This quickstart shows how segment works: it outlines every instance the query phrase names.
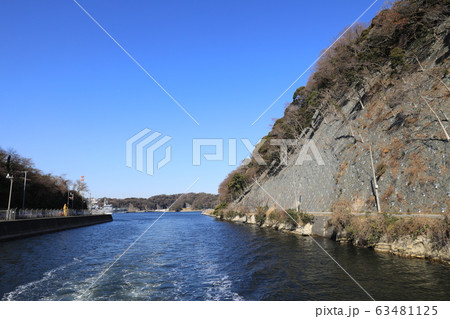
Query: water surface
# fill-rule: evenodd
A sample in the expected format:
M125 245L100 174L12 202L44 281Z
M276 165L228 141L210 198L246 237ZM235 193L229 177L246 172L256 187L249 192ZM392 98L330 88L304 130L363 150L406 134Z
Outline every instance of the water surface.
M4 300L369 300L368 296L308 237L300 237L254 226L221 222L200 213L167 213L116 263L94 284L99 277L129 245L159 217L160 213L115 214L113 222L18 240L0 243L0 297ZM371 250L339 245L331 240L316 238L317 242L334 258L377 300L450 300L450 267L421 260L406 259L384 254L379 254Z

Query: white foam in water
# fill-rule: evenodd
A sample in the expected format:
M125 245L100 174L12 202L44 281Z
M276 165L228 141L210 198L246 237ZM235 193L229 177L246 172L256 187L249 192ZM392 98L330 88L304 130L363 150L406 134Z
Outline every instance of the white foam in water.
M232 282L229 279L228 275L225 275L218 280L211 282L207 282L212 285L207 289L206 295L208 300L212 300L217 301L224 300L242 301L245 299L239 295L231 290L232 286Z
M109 300L116 297L116 293L121 291L119 290L111 294L107 295L105 294L110 292L103 291L103 293L101 296L93 297L94 293L98 293L99 288L104 282L106 280L112 276L116 276L118 275L116 267L112 269L106 273L105 272L111 264L107 263L98 267L102 267L97 270L96 274L91 276L87 278L82 278L83 282L72 283L71 287L78 293L72 298L77 301L84 300ZM126 279L124 284L128 285L130 284Z
M228 275L221 272L220 271L217 264L210 261L206 261L208 262L203 263L201 269L202 277L207 279L203 283L207 285L206 296L207 300L212 300L216 301L225 300L244 300L242 296L232 291L232 281L230 280Z
M68 267L80 262L80 260L74 257L73 262L58 267L48 271L44 273L42 278L38 280L30 282L26 284L18 286L14 291L4 294L2 300L5 301L11 301L16 300L22 296L27 294L36 289L40 289L42 285L50 280L55 277L57 273L67 268Z

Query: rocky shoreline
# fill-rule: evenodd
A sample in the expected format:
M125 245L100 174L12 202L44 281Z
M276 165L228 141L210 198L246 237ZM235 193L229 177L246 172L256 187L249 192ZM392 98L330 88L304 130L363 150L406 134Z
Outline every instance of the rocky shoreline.
M387 238L381 238L379 242L372 246L365 246L355 245L361 248L371 248L378 253L385 253L395 255L404 258L411 258L428 260L450 266L450 246L447 245L439 249L435 247L433 241L425 236L419 236L415 237L409 236L405 236L390 242ZM205 210L201 214L221 220L232 222L257 225L262 228L272 228L279 231L287 232L302 236L314 236L325 237L336 241L341 244L351 244L346 236L345 232L339 232L334 229L327 229L327 223L322 221L320 227L314 227L315 222L306 224L302 226L295 226L284 223L279 223L266 219L262 224L258 223L255 214L250 214L243 216L238 215L231 218L227 218L223 216L218 216L214 215L214 210ZM324 228L322 232L319 229Z
M375 245L373 249L378 252L394 254L395 255L406 258L411 258L426 259L434 262L438 262L450 266L450 248L448 245L441 249L435 249L430 239L423 236L418 236L417 238L405 237L399 239L393 242L380 242Z
M222 220L227 221L239 223L252 224L257 225L262 228L272 228L276 230L281 231L292 233L303 236L317 235L313 233L313 224L309 223L303 226L293 226L289 224L283 223L278 223L274 221L269 220L265 220L262 224L258 223L257 219L255 214L250 214L243 216L238 215L232 218L219 217L213 214L215 210L207 210L202 212L202 214Z

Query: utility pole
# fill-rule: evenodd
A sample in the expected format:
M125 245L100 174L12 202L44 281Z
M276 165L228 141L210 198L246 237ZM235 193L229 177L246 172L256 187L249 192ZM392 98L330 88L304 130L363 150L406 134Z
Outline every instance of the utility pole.
M69 197L70 195L69 200L71 199L72 201L72 205L71 209L73 210L74 200L74 194L69 192Z
M11 175L8 173L6 177L8 179L10 179L10 188L9 197L7 213L7 220L10 220L12 216L11 215L10 209L11 205L12 192L13 182L13 175Z
M379 214L381 211L379 198L378 193L378 185L376 180L376 176L374 166L372 154L371 146L369 146L370 155L371 163L373 178L373 186L376 200L377 210Z
M90 191L89 194L89 213L92 214L92 197Z
M84 209L84 204L83 193L84 189L83 185L84 181L84 176L80 176L80 187L79 191L81 196L81 211L85 210Z
M25 174L24 179L23 196L23 198L22 209L26 208L25 207L26 189L27 179L27 173L29 172L25 171L23 171L21 172Z

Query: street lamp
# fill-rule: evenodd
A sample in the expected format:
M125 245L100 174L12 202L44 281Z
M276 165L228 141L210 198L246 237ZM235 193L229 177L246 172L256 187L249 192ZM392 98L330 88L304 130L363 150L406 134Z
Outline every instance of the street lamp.
M10 210L11 204L12 191L13 183L13 175L10 175L9 172L6 176L7 179L10 179L10 186L9 199L8 203L7 218L5 219L9 220L11 218L11 214Z

